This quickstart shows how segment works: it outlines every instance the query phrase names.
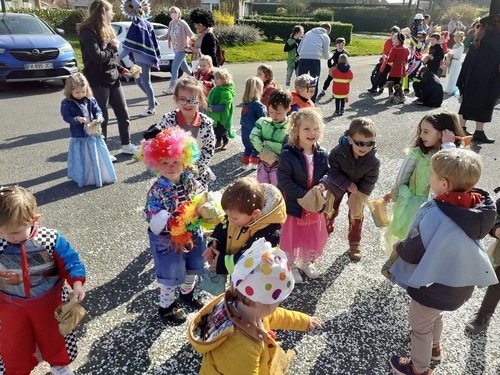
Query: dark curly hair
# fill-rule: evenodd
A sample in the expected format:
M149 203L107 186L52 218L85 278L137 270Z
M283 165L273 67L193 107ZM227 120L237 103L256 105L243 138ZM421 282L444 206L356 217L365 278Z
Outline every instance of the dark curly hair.
M197 23L201 24L208 28L208 27L212 27L215 26L215 20L212 13L211 12L204 9L198 8L196 8L191 11L190 16L191 21L196 24Z

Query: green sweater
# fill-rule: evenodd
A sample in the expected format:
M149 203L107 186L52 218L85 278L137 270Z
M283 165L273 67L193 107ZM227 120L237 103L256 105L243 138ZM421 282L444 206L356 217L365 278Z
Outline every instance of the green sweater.
M214 112L208 111L207 115L214 120L214 126L215 128L219 122L228 132L230 138L234 138L235 134L231 132L232 120L233 119L234 105L233 101L236 93L235 86L234 82L223 86L215 86L210 92L208 96L208 105L210 106L214 105L225 104L224 110L220 112Z
M286 128L289 122L289 119L282 123L277 123L266 117L263 117L256 121L255 125L251 132L250 137L251 142L255 149L260 153L266 144L268 149L272 151L277 155L280 155L283 142L287 134L287 130Z

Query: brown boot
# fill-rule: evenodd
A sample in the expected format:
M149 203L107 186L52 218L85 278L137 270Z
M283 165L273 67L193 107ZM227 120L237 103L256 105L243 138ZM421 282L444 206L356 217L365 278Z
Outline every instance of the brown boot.
M354 261L359 261L362 257L360 245L359 243L350 243L349 245L349 249L348 254L351 260Z

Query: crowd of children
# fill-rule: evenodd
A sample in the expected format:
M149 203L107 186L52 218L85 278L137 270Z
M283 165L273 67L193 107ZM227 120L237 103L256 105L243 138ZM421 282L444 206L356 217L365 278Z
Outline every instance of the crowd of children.
M318 79L307 74L296 76L293 92L277 87L271 66L260 64L255 76L247 78L242 99L241 138L244 148L242 164L258 171L256 178L241 178L228 185L220 199L222 213L208 238L204 232L201 196L209 190L209 183L216 178L209 165L216 149L227 150L229 139L237 136L232 126L236 91L231 73L225 68L213 69L211 56L201 55L195 76L178 79L172 94L177 108L165 114L159 124L145 131L139 158L157 177L145 197L144 216L159 289L158 315L167 322L178 324L186 322L186 307L198 312L189 326L189 341L203 356L201 373L235 374L240 365L260 374L285 373L294 354L283 350L270 329L313 330L322 326L317 318L277 307L292 293L295 284L320 277L317 266L337 218L342 200L347 194L349 258L353 261L362 260L363 211L379 177L380 161L377 156L376 127L371 118L355 117L330 153L320 145L324 130L323 118L311 99L317 89ZM495 206L489 193L474 188L482 173L481 157L464 147L464 133L455 114L443 111L424 116L418 125L413 146L408 152L386 201L394 201L390 223L384 231L383 241L392 253L385 274L410 294L411 358L392 356L389 365L399 374L429 374L430 359L441 359L442 312L457 309L471 297L474 286L487 287L499 282L480 241L490 230L498 238L498 228L494 228ZM52 312L66 299L60 289L67 280L78 303L84 299L85 268L75 252L56 230L39 227L35 198L22 187L1 187L0 196L0 299L5 305L0 311L1 328L0 373L29 373L36 365L35 347L51 365L52 374L72 374L67 366L76 356L66 345L75 338L60 335ZM108 184L116 180L113 164L98 126L103 117L84 74L75 73L67 80L60 112L70 127L71 138L68 156L68 176L80 186ZM405 77L416 78L414 86L421 104L439 107L440 100L425 94L430 81L439 75L444 54L439 33L427 34L421 30L404 32L393 26L382 57L372 75L371 94L382 90L386 82L392 102L404 102ZM336 115L343 115L353 77L344 38L338 38L328 64L331 69L319 97L323 97L331 82ZM205 306L195 283L207 273L207 269L219 275L230 275L229 288ZM296 25L284 47L288 54L286 84L288 88L297 62L296 49L305 30ZM448 55L450 70L447 92L453 93L464 35L458 31L454 36L456 44ZM500 298L489 304L468 327L475 332L486 324ZM41 274L27 272L34 252L44 253ZM450 242L456 244L457 257L444 261L443 252ZM49 326L41 336L31 334L39 324ZM403 45L409 37L411 49ZM40 286L36 279L49 280ZM436 198L428 200L431 190Z

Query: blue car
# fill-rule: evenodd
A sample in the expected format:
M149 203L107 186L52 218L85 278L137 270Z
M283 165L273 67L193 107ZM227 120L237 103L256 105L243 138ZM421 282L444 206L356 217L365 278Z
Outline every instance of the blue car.
M71 45L51 28L41 19L32 14L0 13L0 84L8 82L41 81L61 79L64 81L69 75L78 71L76 56ZM59 34L65 33L58 29Z

